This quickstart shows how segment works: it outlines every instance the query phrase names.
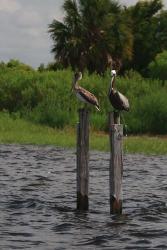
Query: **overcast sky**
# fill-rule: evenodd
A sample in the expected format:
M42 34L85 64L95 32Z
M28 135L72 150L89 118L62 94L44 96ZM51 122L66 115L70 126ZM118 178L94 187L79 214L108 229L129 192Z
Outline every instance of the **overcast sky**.
M60 20L62 19L63 13L61 7L65 0L0 0L0 61L7 61L11 59L18 59L21 61L34 67L38 67L42 63L46 64L49 62L53 61L53 56L50 52L52 44L52 41L47 33L48 25L52 22L54 18ZM131 5L135 4L138 0L120 0L120 3ZM167 8L167 0L163 0L164 3Z

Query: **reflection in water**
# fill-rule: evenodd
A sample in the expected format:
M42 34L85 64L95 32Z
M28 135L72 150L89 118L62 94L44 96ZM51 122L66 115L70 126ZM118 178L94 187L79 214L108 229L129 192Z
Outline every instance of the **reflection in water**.
M155 156L148 157L141 155L125 155L124 159L123 200L123 215L119 216L111 216L109 213L109 178L108 174L109 158L109 154L97 152L90 152L90 211L83 213L76 210L76 172L75 151L52 147L48 147L5 145L0 145L0 245L0 249L6 250L13 249L30 249L34 250L71 249L115 249L167 249L167 187L166 174L167 156L153 157Z

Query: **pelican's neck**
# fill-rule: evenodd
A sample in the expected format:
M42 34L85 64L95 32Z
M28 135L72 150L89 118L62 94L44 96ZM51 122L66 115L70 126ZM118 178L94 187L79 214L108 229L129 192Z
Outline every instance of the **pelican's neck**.
M110 88L109 89L109 93L112 93L110 92L114 90L115 79L115 75L113 75L111 79Z
M111 88L114 89L115 81L115 75L113 75L111 79Z
M79 86L78 82L78 79L75 79L75 77L72 83L72 89L76 90L76 88L77 90Z

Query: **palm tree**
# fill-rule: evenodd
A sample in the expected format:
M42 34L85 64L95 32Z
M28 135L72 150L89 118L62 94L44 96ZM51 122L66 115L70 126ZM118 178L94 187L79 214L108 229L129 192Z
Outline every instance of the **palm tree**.
M131 27L127 21L128 19L124 11L116 1L104 0L65 0L63 7L65 14L63 22L55 20L49 25L49 32L54 42L52 52L54 53L56 61L61 62L65 68L70 65L73 69L78 68L82 71L87 68L89 72L96 72L103 74L107 68L109 62L111 64L111 58L115 60L129 60L132 55L132 44Z
M64 19L64 23L54 20L53 21L49 26L49 31L54 42L54 47L53 45L52 51L55 55L55 59L66 67L70 65L74 68L75 62L80 62L80 56L82 52L82 46L81 48L82 40L81 36L82 34L82 24L80 20L80 14L79 16L77 5L75 1L71 1L69 0L64 3L63 7L65 12L66 12L66 16Z

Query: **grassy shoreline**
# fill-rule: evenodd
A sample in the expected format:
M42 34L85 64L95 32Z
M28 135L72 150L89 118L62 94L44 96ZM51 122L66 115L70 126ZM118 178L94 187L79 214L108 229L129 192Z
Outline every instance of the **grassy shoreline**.
M76 144L76 136L75 129L67 128L61 130L55 129L45 126L35 124L16 117L12 117L5 113L0 113L0 144L8 144L12 143L19 144L45 145L51 145L63 147L68 148L74 148ZM124 138L123 142L124 148L124 153L138 153L150 155L152 154L157 155L162 155L167 154L167 138L158 136L151 137L149 136L128 136ZM93 150L105 151L109 151L109 139L107 134L91 131L90 136L90 149Z

